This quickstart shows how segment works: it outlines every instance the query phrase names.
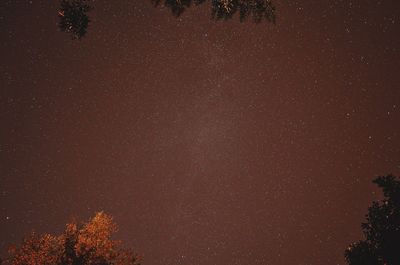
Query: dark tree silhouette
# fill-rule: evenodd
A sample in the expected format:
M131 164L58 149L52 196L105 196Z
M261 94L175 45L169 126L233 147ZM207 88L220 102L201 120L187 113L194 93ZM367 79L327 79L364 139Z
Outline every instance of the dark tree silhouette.
M373 202L366 216L366 222L362 224L362 230L365 236L365 240L360 241L349 246L345 252L345 259L349 265L396 265L400 264L400 181L392 175L377 177L373 182L379 186L383 191L384 199L379 202Z
M224 20L232 18L235 13L239 12L240 21L244 21L247 17L251 16L256 23L260 22L265 19L271 22L275 22L275 8L271 1L272 0L211 0L212 17L217 20L224 19ZM193 3L195 6L208 2L205 0L151 0L156 6L163 2L165 6L172 10L173 15L178 16L182 14L186 8L190 7Z
M244 21L247 17L252 17L254 22L258 23L265 19L268 21L275 23L275 8L271 1L272 0L209 0L211 4L211 13L213 18L217 20L224 20L232 18L237 12L239 15L240 21ZM61 0L60 8L58 13L60 20L58 25L60 30L64 32L70 33L73 39L81 39L86 33L90 20L87 14L92 8L88 3L88 0ZM197 6L206 2L206 0L151 0L156 7L162 2L165 6L171 10L173 15L177 17L181 15L185 10L193 5Z
M100 212L87 222L79 224L74 222L66 225L65 231L62 235L56 236L48 234L42 235L38 235L34 233L24 239L20 247L11 247L9 251L9 257L4 260L4 264L15 265L140 265L140 258L131 250L122 248L120 242L111 239L111 235L116 231L117 227L113 222L111 217L102 212Z
M87 14L91 9L91 7L86 0L61 0L60 9L58 13L60 20L58 25L60 30L71 34L72 39L80 39L86 34L87 30L90 20Z
M201 4L205 2L207 0L193 0L195 1L189 0L163 0L164 6L165 6L171 10L173 14L173 15L177 17L181 15L185 9L191 6L193 1L196 6ZM153 4L156 6L157 6L163 1L161 0L152 0Z

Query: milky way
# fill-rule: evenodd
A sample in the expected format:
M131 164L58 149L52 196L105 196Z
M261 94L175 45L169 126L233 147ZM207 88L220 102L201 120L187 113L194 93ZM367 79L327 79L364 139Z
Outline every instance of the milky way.
M214 21L206 4L191 8L175 19L166 8L152 6L151 1L94 1L88 33L80 42L57 30L58 1L1 1L0 5L0 246L3 254L7 245L18 242L33 229L39 232L59 233L73 216L86 220L100 209L111 214L119 226L118 237L144 255L144 264L275 264L344 264L343 252L350 243L362 238L360 225L370 203L381 196L371 182L376 175L400 174L400 76L397 71L400 67L400 4L396 1L277 1L277 25L266 22L255 24L250 21L240 23L238 18L227 21Z

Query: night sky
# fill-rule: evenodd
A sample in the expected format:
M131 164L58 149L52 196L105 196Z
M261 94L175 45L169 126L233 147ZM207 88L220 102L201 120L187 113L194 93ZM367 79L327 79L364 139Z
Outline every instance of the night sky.
M396 0L368 1L274 1L278 12L276 25L266 22L255 24L250 20L240 24L238 17L225 21L211 20L209 4L189 9L176 19L167 8L153 6L149 0L95 0L87 35L79 42L57 29L59 1L43 0L0 0L0 245L2 254L10 243L17 243L33 229L38 232L60 233L73 216L85 220L102 210L111 215L119 226L118 238L144 256L144 265L225 265L240 264L303 265L344 264L343 252L349 244L362 238L360 225L371 201L381 198L381 194L371 181L378 175L400 174L400 2Z

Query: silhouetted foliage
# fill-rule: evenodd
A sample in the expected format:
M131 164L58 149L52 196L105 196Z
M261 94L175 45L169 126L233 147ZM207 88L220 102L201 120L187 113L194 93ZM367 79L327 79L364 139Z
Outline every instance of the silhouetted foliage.
M353 244L349 246L345 253L346 262L350 265L395 265L400 264L400 181L393 176L389 175L376 178L373 182L383 189L384 199L379 202L373 202L372 206L370 207L366 216L366 222L362 224L362 229L366 239Z
M58 13L60 20L58 25L60 30L71 34L72 39L80 39L86 34L87 30L90 20L87 14L91 9L90 5L88 4L86 0L61 0L61 4L60 9Z
M174 16L178 16L181 15L184 10L192 5L192 3L193 1L195 5L198 5L203 3L207 0L193 0L195 1L189 0L164 0L164 6L165 6L171 10ZM161 0L152 0L152 1L156 7L157 6L160 4Z
M49 234L39 235L33 233L22 241L21 247L11 247L9 251L9 257L4 262L4 264L17 265L140 265L140 258L132 251L127 249L123 249L120 242L111 239L111 235L116 231L117 227L113 222L111 217L99 211L92 219L85 223L78 224L74 222L66 225L65 231L62 235L54 236Z
M261 22L263 18L271 22L275 22L275 8L270 0L211 0L212 17L217 20L222 19L229 19L233 17L233 15L239 12L240 20L243 21L248 17L251 16L255 22ZM205 3L205 0L164 0L164 5L172 11L173 15L177 16L181 15L184 10L189 7L193 4L198 5ZM152 0L156 6L163 0Z
M240 21L244 21L248 17L253 17L254 22L258 23L265 19L268 21L275 23L276 16L275 13L275 8L271 1L272 0L210 0L212 17L217 20L224 20L232 18L235 14L239 12ZM87 32L90 20L87 14L92 8L88 3L88 0L61 0L60 8L58 14L60 20L58 25L60 30L64 32L70 33L73 39L81 39ZM205 0L151 0L155 6L158 6L162 1L165 6L171 10L173 15L177 17L193 4L197 6L208 1Z

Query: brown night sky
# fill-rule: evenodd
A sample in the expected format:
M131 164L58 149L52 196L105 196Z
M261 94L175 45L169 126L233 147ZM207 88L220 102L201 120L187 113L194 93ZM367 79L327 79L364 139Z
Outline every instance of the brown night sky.
M32 230L54 233L61 231L73 215L85 219L101 209L112 215L119 226L118 237L144 255L144 264L228 265L235 264L307 265L344 264L343 253L348 244L361 238L360 225L371 201L381 197L371 182L376 175L400 174L400 2L396 0L368 1L277 1L277 24L244 22L239 24L238 18L217 22L211 19L208 5L189 9L179 18L174 18L166 8L152 6L149 0L95 0L88 34L80 42L57 30L58 1L38 0L0 0L0 245L3 253L9 243L17 243Z

